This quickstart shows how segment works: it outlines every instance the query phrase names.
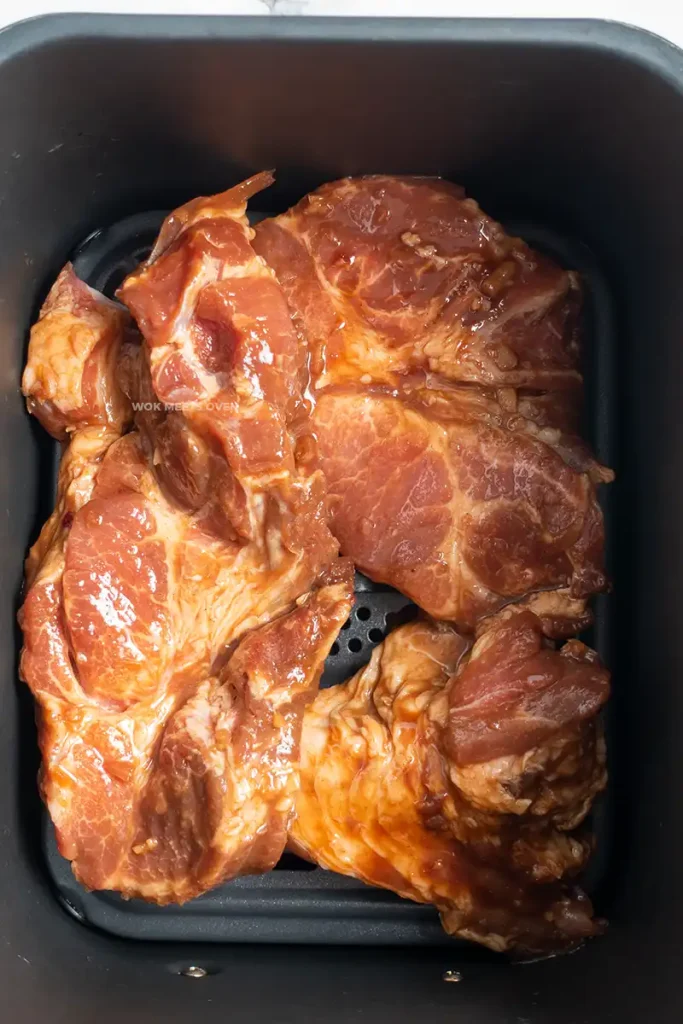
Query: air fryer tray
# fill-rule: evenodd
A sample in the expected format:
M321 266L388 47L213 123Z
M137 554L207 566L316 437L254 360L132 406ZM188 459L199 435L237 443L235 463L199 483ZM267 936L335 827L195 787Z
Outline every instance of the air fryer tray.
M44 850L48 869L62 904L80 921L121 937L152 940L214 941L350 944L440 945L454 943L442 931L436 910L314 866L287 853L271 873L239 878L182 906L159 907L140 900L126 900L112 892L87 892L74 878L69 863L58 854L53 827L46 812L43 832ZM608 464L613 458L610 379L614 347L614 329L610 293L590 251L580 244L532 223L507 223L506 228L563 265L580 271L585 289L585 338L586 422L583 429L601 459ZM328 657L320 685L329 686L342 682L368 661L372 650L393 627L412 618L418 611L405 596L356 573L355 605ZM77 274L95 288L112 297L125 276L149 253L164 215L163 210L137 214L91 234L71 256ZM599 890L609 858L611 819L609 792L599 800L592 814L597 848L582 883L599 904ZM601 597L595 601L595 623L586 638L610 664L609 600ZM610 535L609 489L602 497L608 544ZM610 759L613 755L614 737L607 721ZM253 222L267 214L254 214Z

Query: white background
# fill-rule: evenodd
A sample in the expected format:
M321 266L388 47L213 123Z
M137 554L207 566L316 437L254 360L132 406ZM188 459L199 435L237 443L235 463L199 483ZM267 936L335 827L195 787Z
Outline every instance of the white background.
M209 14L250 14L267 16L292 14L333 15L458 16L469 17L543 17L600 18L622 21L648 29L683 47L683 0L421 0L84 0L5 0L0 15L0 25L44 13L67 12Z

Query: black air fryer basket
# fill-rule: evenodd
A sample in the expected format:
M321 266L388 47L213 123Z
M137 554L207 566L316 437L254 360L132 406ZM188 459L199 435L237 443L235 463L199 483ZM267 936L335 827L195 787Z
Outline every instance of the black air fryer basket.
M676 754L683 745L683 656L677 623L683 580L683 496L678 463L683 430L683 53L644 32L601 22L566 22L61 16L20 24L0 34L0 343L3 352L0 422L4 653L0 724L4 769L0 778L0 1020L78 1024L201 1020L238 1022L465 1021L469 1024L672 1024L683 1018L683 982L678 964L683 873L678 866L683 814ZM582 274L586 290L587 435L601 459L618 470L605 507L613 595L597 601L593 642L614 673L609 726L611 783L594 819L599 847L585 884L611 929L577 954L517 967L484 950L444 937L434 911L286 856L271 875L240 879L181 908L161 908L81 889L58 852L35 786L38 757L30 694L17 680L17 611L24 553L51 509L56 449L25 413L18 387L29 326L58 268L71 257L81 277L110 294L148 250L164 212L195 194L211 194L266 166L278 169L276 186L260 196L259 215L279 212L326 179L364 172L439 174L458 182L510 230ZM357 575L355 607L327 662L323 685L334 685L364 663L388 630L415 613L405 597Z

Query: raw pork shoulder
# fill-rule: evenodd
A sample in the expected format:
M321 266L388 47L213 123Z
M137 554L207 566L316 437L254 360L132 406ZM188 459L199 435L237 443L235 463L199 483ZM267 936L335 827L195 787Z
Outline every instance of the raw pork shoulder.
M569 947L600 929L586 895L562 882L583 867L590 851L590 838L573 833L606 781L604 742L596 714L608 695L608 675L593 652L577 641L569 641L559 652L545 645L538 620L531 612L505 611L469 650L469 642L447 624L422 621L397 628L374 653L369 664L344 685L321 691L305 715L301 759L301 782L291 834L293 848L325 867L395 891L405 897L438 906L446 932L475 940L495 949L539 954Z
M273 179L264 172L217 196L193 200L167 217L149 259L124 281L119 294L126 308L91 291L68 265L59 276L32 331L23 385L29 409L64 446L55 509L27 559L21 673L36 697L43 764L41 786L63 852L81 883L159 902L185 901L241 873L268 870L288 846L323 866L437 906L447 932L529 955L567 948L599 930L588 898L570 883L586 862L592 842L582 823L606 780L604 743L598 713L608 696L608 675L595 653L577 640L554 646L589 623L589 596L604 588L603 524L595 486L612 478L578 436L582 383L579 367L580 288L576 277L508 235L456 187L437 180L378 176L325 184L287 213L249 228L245 203ZM348 683L316 694L324 660L351 607L353 563L376 580L396 586L432 616L397 628Z
M581 293L576 276L562 270L517 239L511 238L457 187L438 180L379 176L345 180L322 186L287 213L257 225L254 246L274 270L288 298L294 321L310 352L314 426L329 490L332 527L344 552L371 578L396 586L434 616L473 630L481 619L511 602L522 602L538 613L549 635L570 635L588 622L587 596L604 588L602 519L594 487L613 475L595 461L576 435L581 392L578 320Z
M70 438L60 466L57 506L27 561L28 590L21 615L24 639L20 671L38 700L43 794L55 824L59 848L88 888L111 888L158 902L184 901L237 874L273 868L283 849L298 779L298 748L303 707L314 695L325 657L352 604L351 566L336 559L336 545L326 527L316 474L298 467L288 434L290 404L296 406L296 381L285 397L269 376L280 355L269 358L268 344L283 345L282 299L271 275L259 297L260 360L245 354L249 374L226 367L196 379L186 419L178 393L174 425L166 431L166 412L142 411L143 425L127 433L132 409L117 381L115 366L127 393L138 400L156 377L169 380L168 359L160 366L153 347L139 347L126 311L88 289L67 266L53 289L33 330L23 385L31 409L56 436ZM198 276L179 275L160 293L155 276L156 255L134 283L137 307L154 303L157 316L168 323L177 304L192 316L193 303L203 302ZM240 190L223 200L233 213L242 249L222 240L221 225L204 225L212 240L211 267L220 277L249 244ZM201 404L221 399L223 387L232 437L241 430L241 443L229 450L226 421L219 409L211 428ZM204 344L189 321L186 334L174 340L191 362ZM201 474L208 463L225 466L219 500ZM184 266L195 266L190 234L177 238L173 251ZM261 431L258 452L249 442L252 419L273 424L273 432ZM249 290L249 272L240 264L242 290ZM162 241L179 218L162 228Z

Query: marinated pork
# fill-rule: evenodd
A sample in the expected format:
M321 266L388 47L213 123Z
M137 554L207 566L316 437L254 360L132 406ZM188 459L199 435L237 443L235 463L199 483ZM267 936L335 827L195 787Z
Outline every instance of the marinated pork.
M67 267L57 282L32 333L24 385L32 409L57 436L70 438L60 466L57 506L26 563L28 588L21 616L24 640L20 671L38 700L43 794L56 827L59 848L86 887L115 889L162 903L186 900L239 873L272 868L283 850L297 782L297 754L303 707L313 696L328 650L349 611L352 595L351 565L339 561L314 489L281 440L263 436L258 454L248 451L249 416L285 422L275 389L260 380L258 359L250 365L249 383L261 398L243 410L228 370L219 378L231 400L231 430L243 414L245 463L225 466L235 503L214 504L211 493L194 507L179 499L192 470L169 457L160 473L160 455L148 430L129 430L132 408L125 393L138 400L156 370L152 352L136 340L128 313L85 287ZM163 300L156 291L157 314L168 321L174 302L188 309L202 297L194 279L179 278ZM268 373L273 363L266 342L277 337L277 308L271 325L266 293L259 317L265 333L259 352ZM231 262L235 250L214 240L213 264ZM244 202L237 193L235 222L248 246ZM202 381L214 401L221 400L211 376ZM138 282L135 298L142 305L146 288ZM153 293L155 257L146 273ZM186 451L197 451L188 426ZM213 435L213 460L224 459ZM189 328L185 347L197 341Z
M409 899L436 904L446 932L477 941L493 949L535 954L571 947L600 929L586 895L567 882L584 866L591 849L590 837L576 832L606 780L604 742L596 714L608 697L608 675L590 648L571 640L558 652L544 642L539 621L531 612L512 612L496 621L474 645L448 624L423 621L399 627L374 652L368 665L343 685L321 691L304 717L300 781L291 847L325 867L395 891Z
M303 342L310 350L312 413L320 461L327 480L332 528L343 550L370 578L395 586L436 618L451 620L467 630L508 603L521 601L538 613L549 635L570 636L589 622L588 597L606 586L603 564L603 525L594 485L612 479L577 436L582 384L579 369L580 288L576 277L509 236L457 187L436 179L373 177L344 180L323 186L285 214L257 225L255 247L278 275Z
M575 882L592 849L585 818L607 779L600 711L609 693L608 674L593 651L572 636L590 622L589 597L607 586L603 563L604 528L595 488L612 477L580 438L580 286L576 277L507 234L457 187L435 179L367 177L326 184L286 213L249 228L246 203L273 180L264 172L217 196L193 200L167 217L149 259L122 283L118 304L89 289L66 265L33 327L22 385L29 409L63 446L55 509L27 558L21 672L37 700L43 792L62 852L83 885L164 903L186 901L237 875L274 868L286 845L320 865L438 907L446 931L498 949L532 955L570 948L602 928ZM430 614L392 632L361 671L343 685L317 693L325 659L352 606L354 564L373 579L397 587Z

